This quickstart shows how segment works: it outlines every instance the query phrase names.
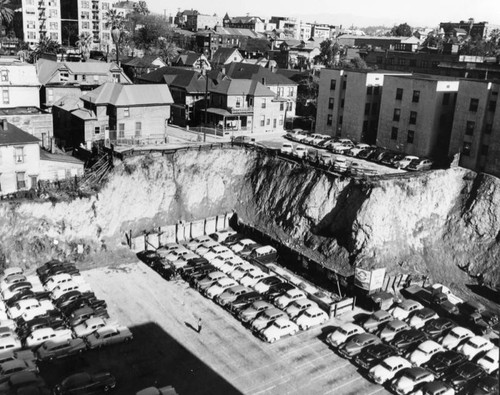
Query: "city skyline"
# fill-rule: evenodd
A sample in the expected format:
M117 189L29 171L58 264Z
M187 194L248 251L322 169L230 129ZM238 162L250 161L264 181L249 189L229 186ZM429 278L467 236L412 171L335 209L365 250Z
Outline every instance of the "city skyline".
M199 0L193 0L188 3L178 0L168 3L169 8L165 8L165 2L161 0L148 0L148 5L151 11L174 16L177 10L195 9L204 14L216 14L222 16L227 12L230 16L255 15L268 18L273 15L284 16L293 16L309 22L340 24L347 26L355 25L361 27L365 26L382 25L390 26L405 22L413 26L437 26L440 22L466 20L473 17L477 21L487 21L492 24L500 24L500 3L496 0L482 0L480 8L476 3L465 1L460 2L448 0L437 2L429 0L421 0L418 7L391 0L383 0L376 2L365 0L359 0L354 10L350 3L334 4L325 7L324 3L317 0L306 2L292 1L288 7L284 8L281 3L274 4L260 0L256 0L249 4L245 4L245 9L239 4L225 0L209 5ZM497 19L492 19L495 15Z

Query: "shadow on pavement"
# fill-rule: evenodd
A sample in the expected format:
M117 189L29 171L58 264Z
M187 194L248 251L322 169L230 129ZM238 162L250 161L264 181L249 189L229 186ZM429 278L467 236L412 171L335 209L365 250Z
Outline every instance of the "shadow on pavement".
M86 371L92 373L103 371L108 371L116 377L117 385L114 394L132 395L141 389L151 386L173 386L179 395L198 394L240 394L240 392L155 323L148 323L131 328L135 338L131 342L107 346L99 350L89 350L77 356L40 364L40 371L49 386L52 387L69 375L77 372Z

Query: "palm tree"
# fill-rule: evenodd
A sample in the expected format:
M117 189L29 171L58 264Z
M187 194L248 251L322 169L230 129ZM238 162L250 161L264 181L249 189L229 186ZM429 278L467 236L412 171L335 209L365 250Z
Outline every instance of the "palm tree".
M89 33L81 33L79 37L79 39L76 43L77 48L78 48L83 59L86 60L89 58L90 54L90 49L93 42L93 36Z
M12 7L11 0L0 0L0 25L7 25L11 23L13 19L14 15L14 10L10 7Z
M33 51L34 61L36 62L41 54L46 53L48 53L57 54L60 48L60 44L58 42L51 39L47 37L42 37L38 43L36 48L34 52Z
M116 9L112 9L107 12L105 17L106 19L106 27L111 27L111 34L116 50L116 61L119 66L119 45L123 37L124 33L124 19L122 15L118 13Z

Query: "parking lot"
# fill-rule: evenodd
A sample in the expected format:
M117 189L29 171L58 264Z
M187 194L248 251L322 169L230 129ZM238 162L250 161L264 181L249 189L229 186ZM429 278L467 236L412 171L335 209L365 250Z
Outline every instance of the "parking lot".
M371 383L360 375L351 363L335 354L324 341L325 334L355 314L357 310L337 319L333 319L323 326L268 344L261 341L226 312L182 281L168 282L142 263L112 269L95 269L82 273L97 295L107 301L110 315L131 328L134 335L134 342L106 348L97 357L98 366L111 371L117 378L117 393L129 394L150 385L174 385L179 394L207 393L290 394L316 393L345 394L383 394L388 392L384 388ZM201 334L196 331L198 318L202 319ZM87 353L84 358L94 359L91 353Z

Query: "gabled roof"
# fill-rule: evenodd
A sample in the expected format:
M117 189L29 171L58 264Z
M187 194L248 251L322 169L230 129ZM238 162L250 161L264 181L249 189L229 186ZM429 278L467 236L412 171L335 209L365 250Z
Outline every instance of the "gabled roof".
M296 83L281 74L274 73L270 70L255 64L232 62L224 67L225 73L228 76L233 79L246 79L255 80L260 82L265 81L264 85L296 85Z
M186 52L179 54L179 55L173 62L173 64L181 66L185 66L194 67L195 65L203 55L197 53L193 51L186 51Z
M163 67L137 78L140 81L155 83L165 83L170 87L174 87L186 90L189 93L204 93L205 91L206 83L205 76L195 70L177 67ZM209 88L213 87L213 82L209 77Z
M126 62L122 62L122 65L132 67L143 68L160 67L152 63L158 60L164 65L166 64L163 61L159 56L155 55L146 55L142 57L135 57L131 59Z
M26 132L14 125L7 122L6 125L7 126L4 130L3 124L0 120L0 146L12 145L21 144L26 144L33 143L38 144L40 140L32 135Z
M244 51L249 52L256 52L265 53L271 49L271 45L269 41L265 39L247 38L247 39L242 41L239 48Z
M40 149L40 160L42 160L60 162L72 163L84 165L84 162L77 158L66 154L56 154L48 153L47 151Z
M265 35L246 28L242 28L224 27L219 25L215 27L215 30L210 30L198 31L198 34L209 34L209 33L222 35L241 36L252 38L261 38L265 39Z
M212 61L219 64L225 64L227 60L231 58L236 54L241 58L243 58L238 49L234 48L227 48L221 47L217 49L212 58Z
M88 101L95 104L111 104L117 106L135 106L161 104L172 104L173 100L169 89L167 85L151 84L125 85L117 83L111 83L109 82L102 85L91 92L81 97L83 101Z
M0 82L0 85L5 85L14 86L18 85L31 86L35 86L39 87L40 85L39 79L37 75L35 66L31 64L18 62L11 62L7 63L0 63L0 70L6 70L8 74L8 82Z
M257 81L246 79L238 79L224 78L221 82L210 90L210 92L222 94L230 96L235 95L245 95L269 97L274 97L275 93Z

